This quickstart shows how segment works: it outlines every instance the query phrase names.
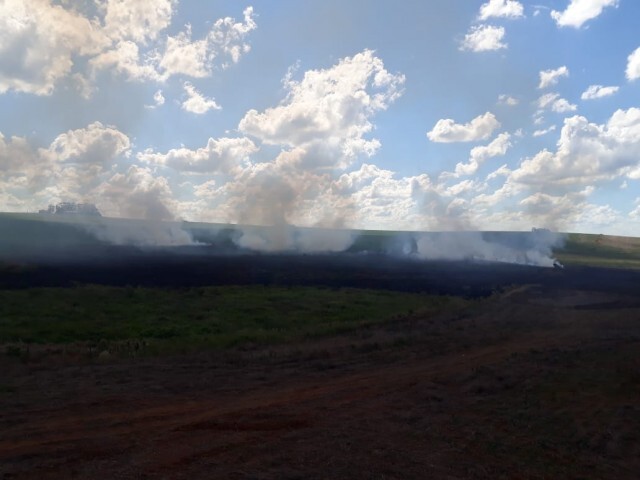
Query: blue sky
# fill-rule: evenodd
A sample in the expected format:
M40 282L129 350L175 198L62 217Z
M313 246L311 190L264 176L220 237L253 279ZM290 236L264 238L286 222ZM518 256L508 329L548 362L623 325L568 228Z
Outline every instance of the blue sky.
M5 0L0 6L0 211L34 211L60 201L93 202L108 216L242 223L423 230L459 229L527 230L534 226L569 231L640 235L640 3L630 0L445 0L400 2L352 0L254 2L175 0L139 1Z

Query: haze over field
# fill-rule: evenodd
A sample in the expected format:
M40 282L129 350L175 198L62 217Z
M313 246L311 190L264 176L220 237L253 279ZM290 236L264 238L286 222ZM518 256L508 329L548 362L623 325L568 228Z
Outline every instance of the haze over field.
M640 235L640 37L637 33L640 3L630 0L489 0L441 0L426 2L340 1L264 3L112 0L100 1L5 0L0 7L0 211L34 211L60 201L94 202L105 216L268 225L280 236L290 225L341 228L407 230L529 230L534 226L559 230ZM246 231L240 244L265 251L274 243L291 241L288 236L266 239ZM320 242L330 250L346 248L352 239L333 236ZM419 252L452 247L450 243L417 242ZM296 237L303 247L316 248L317 238ZM472 243L486 253L494 247Z

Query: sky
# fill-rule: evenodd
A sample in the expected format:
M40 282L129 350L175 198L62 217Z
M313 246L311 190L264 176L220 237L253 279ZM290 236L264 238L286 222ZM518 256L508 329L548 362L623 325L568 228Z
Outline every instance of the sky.
M0 211L33 212L62 201L95 203L104 216L230 223L405 230L529 230L536 226L565 231L640 236L640 2L633 0L442 0L393 2L378 0L251 0L154 0L0 0Z

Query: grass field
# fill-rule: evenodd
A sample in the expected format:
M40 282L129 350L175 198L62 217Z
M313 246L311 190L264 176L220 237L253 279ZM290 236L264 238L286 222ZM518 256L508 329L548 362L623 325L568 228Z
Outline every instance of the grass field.
M555 252L559 260L565 265L586 265L623 268L640 268L640 238L590 234L584 234L570 233L563 247Z
M299 287L288 288L255 286L206 287L186 289L124 288L87 285L74 288L40 288L0 291L0 344L8 344L6 353L18 354L16 344L70 344L77 342L94 345L101 350L119 350L127 341L142 341L148 351L194 350L200 348L223 348L245 344L272 344L343 332L388 320L395 316L436 310L462 303L460 299L385 291Z

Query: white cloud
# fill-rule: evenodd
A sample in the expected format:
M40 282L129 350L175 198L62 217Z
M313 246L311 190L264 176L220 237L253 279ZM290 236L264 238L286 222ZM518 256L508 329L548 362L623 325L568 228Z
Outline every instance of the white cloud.
M210 110L220 110L221 108L214 99L205 97L189 82L185 82L183 86L188 98L181 104L181 108L186 111L197 114L203 114Z
M571 26L569 27L580 28L586 22L599 16L606 7L617 7L619 0L572 0L563 12L552 10L550 15L556 22L558 26L562 27Z
M366 50L354 56L343 58L330 69L306 71L300 81L293 80L292 73L285 77L286 98L278 105L261 112L250 110L240 122L238 130L261 140L264 144L281 146L282 150L273 161L261 163L251 163L236 171L232 180L221 186L217 202L212 199L209 203L222 206L218 213L239 222L275 225L290 223L331 227L343 226L359 215L356 211L354 194L343 192L333 183L336 176L358 158L372 156L380 146L379 140L366 138L373 129L372 117L378 112L385 109L402 94L404 75L389 73L372 51Z
M356 159L373 155L381 143L368 135L374 130L373 118L376 113L384 110L403 93L404 75L388 73L380 59L369 51L345 58L329 69L307 71L299 81L288 76L285 85L288 93L278 105L260 112L249 111L240 123L240 129L265 144L278 146L282 151L274 158L269 158L269 148L257 155L258 147L249 137L210 139L204 147L195 149L181 148L162 153L149 149L131 157L131 141L114 127L97 123L60 134L48 148L35 149L24 139L0 139L0 168L11 187L0 180L0 203L14 205L16 198L27 198L31 209L53 202L65 200L94 202L108 215L166 219L185 213L212 220L282 225L288 223L307 225L342 226L353 219L395 219L405 222L415 218L407 215L415 204L411 194L422 182L421 178L388 181L380 171L366 187L368 192L342 192L334 182ZM209 174L206 186L185 185L185 175ZM182 192L191 189L192 198L178 203L171 187L174 181ZM362 216L354 206L359 194L366 204ZM176 170L165 177L160 173L164 167ZM162 92L157 90L155 102L161 104ZM402 187L400 191L391 191L398 186Z
M80 163L99 165L110 165L114 158L128 151L131 145L128 137L113 126L106 126L99 122L94 122L85 128L68 131L57 136L49 146L47 154L56 161Z
M513 0L490 0L481 6L479 16L479 20L485 21L489 18L494 17L517 18L523 17L523 6L519 1Z
M475 180L468 179L458 182L458 183L448 187L444 190L443 195L446 196L455 197L459 198L462 194L473 192L477 192L483 188L483 185L479 182Z
M443 199L442 194L426 175L397 178L393 171L381 169L375 165L363 164L358 170L341 175L333 184L333 188L348 204L357 206L352 213L352 222L357 225L370 225L374 228L446 229L447 211L453 199Z
M519 100L516 98L512 96L505 94L500 94L498 100L498 104L502 105L511 106L515 106L519 104Z
M525 159L519 167L511 175L511 180L545 189L564 188L573 185L590 185L598 181L610 180L617 177L627 176L632 179L636 173L640 176L640 108L631 108L627 110L617 110L605 125L590 123L585 117L575 116L565 119L556 151L543 150L531 158Z
M155 66L153 57L148 56L141 58L139 46L135 42L128 40L124 40L118 42L113 48L109 49L90 59L89 63L93 76L100 70L109 70L122 75L129 80L141 81L146 80L161 81L162 79Z
M487 175L486 180L492 180L499 177L503 176L506 177L511 173L511 169L508 168L507 164L503 164L497 169Z
M488 112L475 118L466 124L457 124L451 119L440 119L435 125L432 130L427 133L427 137L434 142L448 143L455 142L467 142L487 139L500 125L494 114Z
M250 51L250 45L246 42L246 38L250 32L257 28L252 7L248 7L243 13L245 22L238 22L230 16L217 20L205 37L199 40L191 41L191 26L187 25L185 30L173 37L167 37L165 50L159 62L159 67L163 72L161 77L166 78L172 75L182 74L197 78L210 76L214 67L218 63L222 68L226 68L229 64L228 58L233 63L237 63L243 55Z
M640 197L637 197L634 202L635 208L631 211L629 212L628 216L635 219L640 220Z
M162 90L157 90L153 97L156 105L159 106L163 105L165 103L165 99L162 93Z
M93 93L95 89L88 77L80 73L73 73L70 78L72 85L79 94L85 99L89 99Z
M185 148L175 149L163 154L149 150L139 153L136 159L152 167L160 165L172 168L183 174L205 173L213 177L203 184L191 188L195 201L179 204L178 211L213 221L225 221L276 226L267 239L245 238L241 242L272 249L291 248L291 240L286 224L333 227L351 225L362 220L395 219L404 223L410 210L415 203L410 194L412 181L390 179L378 168L369 169L370 181L347 174L352 181L353 189L345 185L344 170L358 158L372 155L380 145L379 140L366 138L374 127L372 120L376 113L387 108L402 92L404 76L388 72L381 61L369 50L350 57L346 57L330 68L305 72L300 80L293 80L293 73L285 78L286 97L276 106L262 111L249 111L240 122L239 130L260 140L262 144L279 146L281 150L275 158L267 158L269 148L259 153L257 146L248 138L232 138L210 139L206 146L193 150Z
M538 225L542 225L557 230L570 230L578 226L583 231L601 232L603 228L609 228L622 220L621 213L609 205L599 205L587 201L596 189L592 186L588 186L578 191L573 191L560 194L550 194L537 192L521 200L519 205L526 209L528 219Z
M533 120L533 124L537 126L539 126L543 124L545 120L544 117L543 113L545 113L541 110L537 110L534 114L532 118Z
M82 129L72 130L58 136L47 149L33 150L25 139L15 137L6 142L0 133L0 170L4 169L0 184L0 207L5 209L34 211L51 203L62 201L87 201L97 203L102 212L111 215L142 218L165 219L173 218L173 209L175 205L167 180L154 174L150 170L133 166L125 173L113 173L117 158L128 151L129 139L114 127L104 126L96 122ZM13 163L6 163L6 154Z
M0 179L6 181L9 185L6 187L26 186L32 189L37 188L41 188L43 184L48 183L48 178L51 174L52 165L48 158L42 156L32 147L24 137L20 137L14 136L7 139L0 132Z
M456 165L455 172L456 176L467 175L472 175L476 173L481 164L485 162L489 158L505 155L507 151L511 146L510 138L511 138L510 134L505 132L500 134L491 142L485 146L477 146L471 149L470 156L468 163L459 163Z
M254 15L253 7L249 6L243 12L244 22L236 22L232 17L226 17L216 21L208 35L207 41L214 46L216 51L223 53L231 58L232 63L237 63L242 55L250 51L250 44L243 42L248 33L257 28L257 25L253 17ZM223 63L223 68L227 65Z
M72 73L75 57L90 55L100 50L106 43L105 37L101 35L99 26L78 14L46 1L29 2L21 0L7 0L0 3L0 94L10 90L41 95L51 94L57 81Z
M159 67L163 70L165 76L176 75L181 74L196 78L200 78L208 76L211 70L211 63L214 56L209 51L209 45L205 38L195 41L191 41L191 26L187 25L186 30L175 35L167 37L165 50L159 63Z
M169 150L166 154L154 153L151 149L137 154L137 159L145 163L167 166L181 172L212 173L221 173L232 174L240 168L248 165L250 156L258 150L254 143L246 138L226 138L214 139L210 138L205 147L194 150L183 148Z
M627 80L631 81L636 80L640 78L640 46L636 50L631 53L628 57L628 61L626 69L626 76Z
M556 125L552 125L546 129L543 129L535 130L532 135L535 137L543 136L551 132L556 130Z
M553 102L561 96L557 93L549 93L541 95L538 99L537 104L538 108L543 109L547 108L553 105Z
M161 106L165 103L165 98L163 94L161 89L160 89L155 92L153 96L154 104L152 105L145 105L146 108L150 108L152 109Z
M537 100L537 104L540 109L549 109L557 113L564 113L574 111L578 108L576 105L569 102L565 99L560 97L559 93L548 93L543 95Z
M111 171L119 158L125 157L129 154L131 146L129 138L115 127L95 122L84 128L68 131L57 136L47 148L34 149L24 137L13 137L7 141L0 133L0 169L3 178L10 182L10 192L14 192L31 210L40 208L48 202L64 200L83 201L91 197L93 188Z
M211 75L215 67L222 68L237 62L251 47L246 41L247 35L256 28L252 7L245 8L243 21L237 22L231 17L217 19L203 39L191 41L190 27L173 37L165 35L171 23L177 0L163 0L144 2L133 0L106 0L75 9L73 2L46 0L6 0L0 3L0 94L12 90L40 95L50 95L58 83L67 78L83 97L88 98L94 89L97 73L104 70L113 72L133 81L163 81L173 75L184 75L199 78Z
M286 85L288 92L286 99L279 106L267 109L261 113L251 109L239 123L239 131L258 138L267 144L303 149L305 154L297 160L313 163L320 166L342 166L350 164L358 155L372 156L380 145L378 140L364 137L374 129L370 119L377 111L386 109L401 93L405 79L403 75L388 73L382 62L370 49L356 55L340 60L338 64L328 69L306 71L301 81L289 81Z
M149 2L134 0L107 0L105 5L104 24L104 31L113 41L130 40L143 45L149 41L157 39L161 31L169 26L173 15L173 10L178 0L156 0Z
M533 193L520 201L519 205L526 209L528 219L536 225L540 225L555 230L563 230L577 223L584 223L587 218L589 223L608 223L618 214L609 207L601 207L587 203L587 199L594 191L593 187L587 187L579 191L568 192L561 194L551 194L540 192Z
M563 113L575 111L577 108L577 106L568 102L565 98L560 98L555 100L551 108L554 112L559 113Z
M560 78L567 77L569 76L569 69L565 66L558 67L560 68L541 71L539 73L540 81L538 87L539 89L543 89L557 84Z
M587 100L601 98L615 94L619 90L619 86L607 86L607 87L600 85L591 85L582 93L581 98L583 100Z
M484 25L473 26L465 36L460 46L460 50L464 50L476 52L492 51L507 48L507 44L503 42L505 31L504 27L499 27L482 24Z

